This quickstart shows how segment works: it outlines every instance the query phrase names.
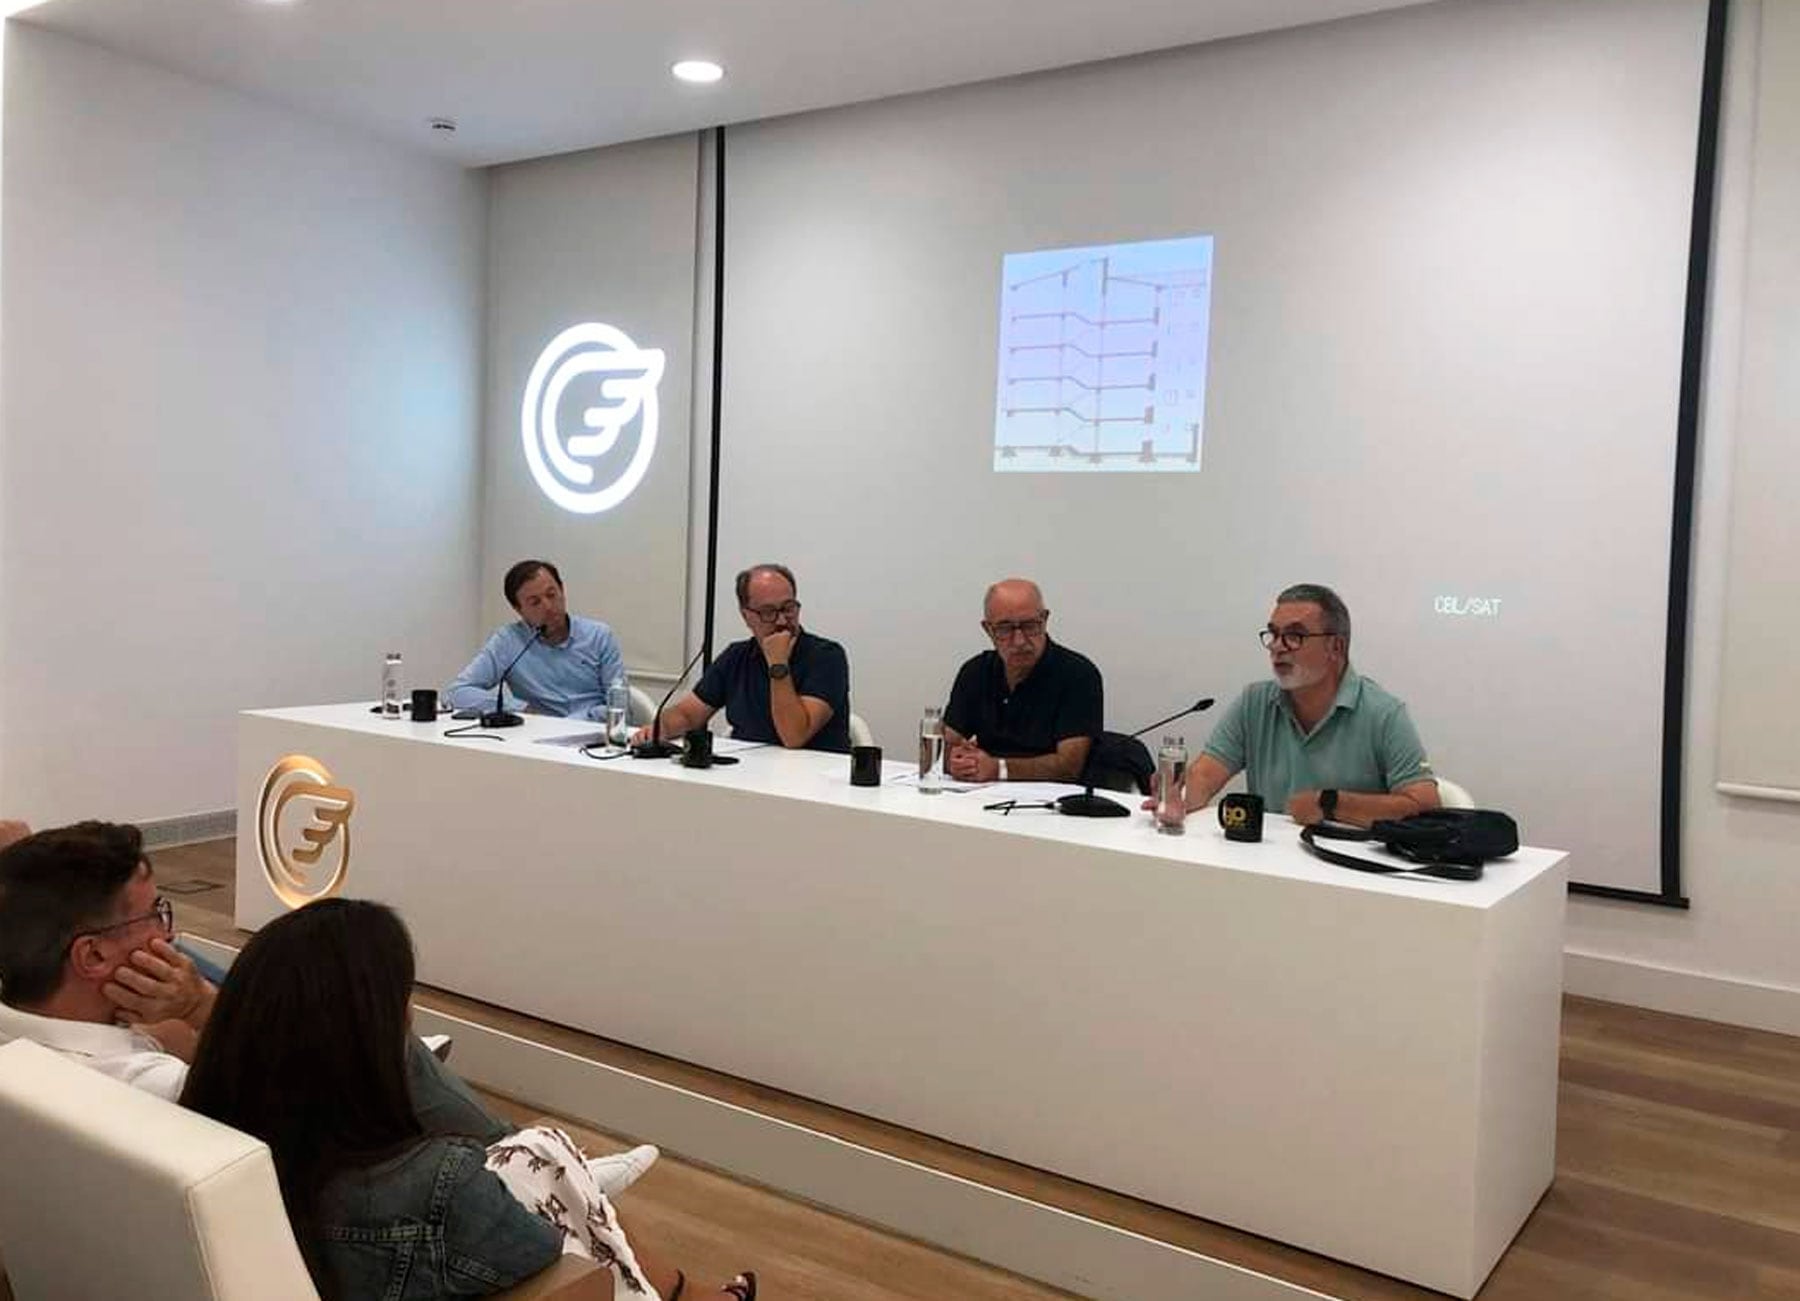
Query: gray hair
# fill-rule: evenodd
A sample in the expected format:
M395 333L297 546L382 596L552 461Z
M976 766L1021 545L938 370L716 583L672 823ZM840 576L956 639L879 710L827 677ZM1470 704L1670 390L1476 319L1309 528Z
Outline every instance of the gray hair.
M1343 637L1347 654L1352 628L1351 617L1346 605L1334 590L1321 584L1299 583L1288 587L1279 593L1276 604L1297 603L1311 603L1320 607L1325 623L1324 632Z
M759 563L748 567L736 574L735 585L736 598L740 609L747 608L749 583L754 575L759 572L772 572L779 575L787 581L796 599L798 593L797 582L791 569L781 563Z

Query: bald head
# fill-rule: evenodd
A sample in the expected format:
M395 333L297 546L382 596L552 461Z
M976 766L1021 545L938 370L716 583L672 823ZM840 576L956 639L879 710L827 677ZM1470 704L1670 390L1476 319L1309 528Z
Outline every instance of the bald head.
M1045 610L1043 594L1036 583L1022 578L1007 578L993 584L985 592L983 608L984 619L990 623L1005 620L1029 619L1039 617Z

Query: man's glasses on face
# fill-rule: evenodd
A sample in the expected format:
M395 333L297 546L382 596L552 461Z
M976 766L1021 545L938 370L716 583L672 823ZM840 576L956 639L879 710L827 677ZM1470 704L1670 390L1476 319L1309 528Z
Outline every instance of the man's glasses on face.
M1265 650L1273 650L1278 643L1282 650L1291 652L1299 650L1307 639L1334 636L1329 632L1314 632L1299 628L1277 629L1270 625L1259 632L1258 637Z
M155 898L152 909L148 912L101 927L82 931L71 937L70 943L84 937L102 935L154 919L165 934L174 934L174 915L172 902L160 895Z
M992 638L997 642L1008 642L1019 636L1029 641L1034 640L1043 634L1046 626L1046 619L1042 617L1032 619L1013 621L1003 621L988 623L984 625Z
M801 604L795 599L778 605L758 607L754 606L744 608L762 624L773 624L784 618L791 619L796 618L801 609Z

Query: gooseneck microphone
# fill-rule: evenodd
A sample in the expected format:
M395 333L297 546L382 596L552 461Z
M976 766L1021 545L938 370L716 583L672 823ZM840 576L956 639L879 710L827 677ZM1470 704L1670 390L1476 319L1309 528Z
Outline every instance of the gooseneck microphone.
M504 692L507 678L511 670L543 635L544 631L542 626L533 625L533 630L525 645L501 674L496 689L496 699L494 709L481 715L478 726L485 729L507 728L522 725L524 720L520 715L504 710Z
M653 718L651 738L632 747L631 754L634 759L667 759L680 752L678 747L662 739L660 730L661 716L674 695L705 652L704 645L688 662L658 705Z
M1211 708L1215 702L1214 698L1206 697L1198 700L1192 705L1168 717L1148 725L1130 734L1133 739L1139 738L1147 733L1190 714L1203 712Z
M1061 814L1080 817L1114 817L1129 816L1130 809L1116 801L1094 793L1092 779L1092 755L1090 751L1088 770L1089 779L1084 792L1064 795L1056 799L1055 806ZM1127 739L1134 740L1155 729L1194 713L1204 712L1215 703L1213 697L1204 697L1174 714L1145 726L1130 734Z

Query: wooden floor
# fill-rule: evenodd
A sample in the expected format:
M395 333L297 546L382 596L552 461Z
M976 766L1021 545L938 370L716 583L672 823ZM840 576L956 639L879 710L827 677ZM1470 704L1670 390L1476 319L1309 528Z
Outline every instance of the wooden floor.
M1570 997L1565 1000L1555 1182L1480 1294L1482 1301L1543 1301L1547 1298L1790 1298L1800 1301L1800 1040ZM667 1158L630 1194L626 1208L649 1240L670 1243L679 1260L695 1262L704 1278L757 1267L767 1296L785 1301L870 1301L875 1298L1017 1301L1066 1295ZM1430 1299L1437 1294L1200 1220L735 1079L450 995L421 989L418 1002L619 1066L1353 1301ZM181 929L235 945L246 937L232 926L233 845L224 841L156 853L159 884L175 901Z

